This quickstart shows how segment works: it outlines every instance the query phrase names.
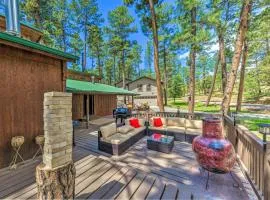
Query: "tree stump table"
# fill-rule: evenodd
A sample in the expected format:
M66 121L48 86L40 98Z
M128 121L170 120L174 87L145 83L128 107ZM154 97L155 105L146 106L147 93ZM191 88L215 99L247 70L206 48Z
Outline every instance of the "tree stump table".
M38 165L36 169L36 180L38 192L38 194L37 198L40 199L53 199L57 200L64 199L74 199L75 183L75 175L76 173L74 164L72 162L68 164L61 167L59 167L53 170L47 167L43 164Z

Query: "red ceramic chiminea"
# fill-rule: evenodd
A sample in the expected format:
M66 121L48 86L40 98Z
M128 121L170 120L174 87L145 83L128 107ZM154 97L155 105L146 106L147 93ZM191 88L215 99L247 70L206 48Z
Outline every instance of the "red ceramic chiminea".
M218 173L226 173L230 172L236 161L236 156L233 145L229 141L225 139L223 135L222 130L221 120L218 118L203 118L203 132L202 136L197 136L193 141L192 147L194 152L195 152L197 161L203 168L211 172Z

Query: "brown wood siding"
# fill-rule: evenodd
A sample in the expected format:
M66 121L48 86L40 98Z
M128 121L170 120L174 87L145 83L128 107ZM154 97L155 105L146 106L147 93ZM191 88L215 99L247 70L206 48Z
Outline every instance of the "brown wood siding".
M84 108L83 105L83 96L84 98L83 94L73 94L72 99L72 119L74 120L83 119L84 116L83 115Z
M25 137L25 144L23 145L21 153L24 159L31 158L37 149L37 147L34 141L35 136L43 134L43 96L45 92L52 91L63 91L63 63L59 60L35 53L22 50L4 45L0 45L0 167L7 166L11 159L11 154L12 150L10 144L12 136L21 135Z
M115 107L116 109L117 103L117 99L116 95L95 95L94 98L94 111L96 116L103 116L112 115L112 112Z

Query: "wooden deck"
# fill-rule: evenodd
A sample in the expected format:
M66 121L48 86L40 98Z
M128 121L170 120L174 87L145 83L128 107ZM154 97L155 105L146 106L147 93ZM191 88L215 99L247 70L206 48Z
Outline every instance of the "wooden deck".
M200 172L191 149L191 145L186 143L176 142L172 154L165 154L151 151L146 148L146 137L141 140L128 150L126 154L118 157L112 156L98 151L97 146L97 134L96 127L92 127L92 129L76 131L76 146L73 153L76 169L76 185L75 187L76 199L189 199L192 197L195 199L251 199L255 198L251 188L237 165L233 174L241 185L241 189L233 187L233 181L229 175L211 175L209 189L205 191L206 172ZM0 199L35 199L37 190L35 183L35 167L41 160L34 161L29 161L15 170L11 170L4 169L0 170Z

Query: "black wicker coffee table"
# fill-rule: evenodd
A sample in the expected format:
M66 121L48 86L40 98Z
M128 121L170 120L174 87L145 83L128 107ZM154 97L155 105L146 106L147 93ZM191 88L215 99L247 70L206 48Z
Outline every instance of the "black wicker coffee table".
M147 143L147 148L151 150L157 151L165 153L170 153L172 151L174 144L174 137L170 136L167 136L159 134L154 134L149 137L148 136Z

